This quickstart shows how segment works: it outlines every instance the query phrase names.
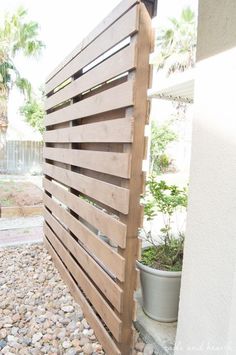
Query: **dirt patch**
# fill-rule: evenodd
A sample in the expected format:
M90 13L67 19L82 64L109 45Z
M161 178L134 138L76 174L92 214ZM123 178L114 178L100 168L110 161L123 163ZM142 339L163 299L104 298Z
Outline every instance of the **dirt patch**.
M37 206L42 204L43 195L41 190L35 185L30 182L0 180L0 206L4 207L8 207Z

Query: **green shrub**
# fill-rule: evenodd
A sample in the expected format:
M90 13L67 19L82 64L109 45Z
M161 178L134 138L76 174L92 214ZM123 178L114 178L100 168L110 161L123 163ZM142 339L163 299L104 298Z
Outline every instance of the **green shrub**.
M150 173L160 174L166 172L170 164L170 159L167 154L166 150L169 144L177 140L177 136L171 127L171 121L165 123L159 126L155 121L152 121L151 128L151 136L150 159Z
M184 239L184 235L181 231L176 235L174 235L172 228L174 213L187 208L187 188L182 189L175 185L167 185L165 181L157 181L156 176L151 176L147 183L147 192L143 199L144 210L144 214L148 222L151 221L156 217L158 213L162 213L163 221L164 221L163 226L160 231L161 232L159 244L154 238L150 229L147 233L144 229L143 231L145 235L144 239L152 245L142 252L141 262L146 265L157 269L173 271L180 271L182 267Z

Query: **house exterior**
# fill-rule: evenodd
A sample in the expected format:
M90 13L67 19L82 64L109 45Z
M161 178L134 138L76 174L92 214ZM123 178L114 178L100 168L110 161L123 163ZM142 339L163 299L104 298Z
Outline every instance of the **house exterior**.
M235 145L236 139L236 120L235 91L234 87L236 78L235 60L236 56L236 2L232 0L199 0L197 58L195 78L194 113L189 198L185 251L175 354L219 354L223 355L236 353L236 272L236 240L235 236L236 226L236 191L235 187L236 165Z
M173 91L179 90L181 98L181 90L188 93L189 102L194 101L193 111L194 111L188 211L186 236L177 332L174 355L217 354L223 355L236 354L236 272L236 241L235 237L236 225L236 191L235 187L236 165L235 145L236 139L236 110L235 103L236 99L234 85L236 78L235 60L236 56L236 2L232 0L199 0L197 56L194 85L192 77L174 86L170 85L155 92L156 97L167 96L169 100Z

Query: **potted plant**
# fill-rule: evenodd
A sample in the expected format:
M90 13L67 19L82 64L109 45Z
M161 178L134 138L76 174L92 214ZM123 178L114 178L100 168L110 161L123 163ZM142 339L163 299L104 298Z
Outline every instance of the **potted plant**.
M143 304L143 309L146 314L153 319L164 322L172 322L177 320L180 288L183 254L184 235L183 231L178 229L174 223L174 219L178 213L181 214L187 207L187 188L181 189L174 185L167 185L165 181L157 181L156 176L151 176L147 183L147 192L143 200L145 217L150 226L147 232L146 228L141 230L141 237L149 244L142 251L141 259L137 263L140 273L141 284ZM153 231L152 223L155 218L161 214L163 218L163 224L159 234L155 235Z

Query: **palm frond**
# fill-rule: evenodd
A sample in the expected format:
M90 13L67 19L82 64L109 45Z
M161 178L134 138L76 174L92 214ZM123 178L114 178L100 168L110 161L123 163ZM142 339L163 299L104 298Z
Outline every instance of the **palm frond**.
M44 46L42 42L39 38L39 26L37 22L27 20L27 11L23 7L19 7L14 14L6 14L3 24L0 29L0 40L3 39L8 43L8 52L9 56L14 57L18 52L22 52L26 56L34 56L39 54Z
M14 58L16 54L21 53L25 56L32 57L39 55L44 45L39 36L39 26L37 22L27 20L27 10L23 7L19 7L14 14L10 14L8 13L4 15L3 21L0 22L0 82L8 91L15 84L23 94L29 99L32 91L31 85L26 78L22 78L14 63Z
M10 88L11 84L12 72L14 71L14 67L12 63L10 62L3 62L1 63L0 64L0 74L1 78L0 82L7 87Z
M189 23L193 23L195 20L195 13L190 9L192 8L188 7L184 9L183 9L181 14L181 18L183 21L184 22Z
M156 44L158 54L156 57L156 62L154 63L158 69L165 69L168 75L176 71L182 71L194 65L195 58L196 40L196 21L194 12L188 7L183 9L181 13L180 18L169 18L169 26L166 26L159 29L157 37Z
M30 100L32 91L32 86L30 82L25 78L18 76L15 83L18 88L23 95L28 99L26 100Z

